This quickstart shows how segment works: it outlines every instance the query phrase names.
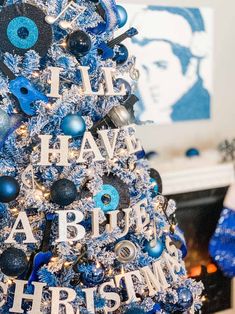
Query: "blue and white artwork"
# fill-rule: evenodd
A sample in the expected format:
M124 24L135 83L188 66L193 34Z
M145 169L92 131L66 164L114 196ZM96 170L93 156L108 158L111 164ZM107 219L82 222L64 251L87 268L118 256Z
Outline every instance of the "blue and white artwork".
M138 5L132 4L126 4L125 6L129 14L128 27L135 26L139 32L138 36L133 38L131 44L127 44L132 54L136 56L137 66L140 70L141 74L138 84L139 95L141 100L135 108L135 113L136 119L142 122L150 121L160 124L171 123L181 121L209 119L211 110L212 86L213 18L213 10L209 8L192 8Z

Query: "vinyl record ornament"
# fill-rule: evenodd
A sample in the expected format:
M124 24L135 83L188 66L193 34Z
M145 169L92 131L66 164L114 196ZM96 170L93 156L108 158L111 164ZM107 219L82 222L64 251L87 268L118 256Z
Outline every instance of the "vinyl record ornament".
M52 42L52 27L44 21L46 16L42 10L35 6L27 3L15 4L3 7L0 13L0 32L1 52L8 52L14 54L23 55L29 50L35 50L40 56L44 56L47 52Z
M77 190L76 185L71 181L67 179L60 179L53 183L53 184L51 187L51 192L50 190L51 198L52 202L53 202L61 206L65 206L69 205L75 201L78 193Z
M127 185L122 180L115 176L111 175L107 176L103 176L102 181L103 179L103 184L101 187L101 191L96 194L93 198L95 203L96 208L99 208L106 212L112 211L120 209L128 208L130 204L130 200L129 189Z
M26 254L21 249L13 248L9 248L4 251L3 252L0 257L0 268L3 274L10 277L17 277L24 273L26 271L28 264L28 262Z

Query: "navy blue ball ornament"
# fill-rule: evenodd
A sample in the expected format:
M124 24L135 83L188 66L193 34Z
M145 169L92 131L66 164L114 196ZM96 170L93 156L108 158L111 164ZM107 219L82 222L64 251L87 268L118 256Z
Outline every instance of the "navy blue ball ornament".
M28 266L28 262L26 254L22 250L15 248L9 248L4 251L0 257L0 268L3 274L10 277L17 277L24 273L26 270Z
M71 136L74 138L83 136L86 130L86 124L83 118L77 113L78 114L69 114L63 119L61 124L61 128L64 134L67 135Z
M77 190L76 185L71 181L67 179L61 179L55 182L54 182L50 189L51 201L61 206L65 206L69 205L75 201L78 193Z
M120 44L119 46L118 44L118 48L113 59L117 64L118 65L122 65L127 61L129 54L128 50L124 45Z
M102 265L101 264L92 262L84 267L85 268L83 272L82 273L82 277L81 275L82 281L83 283L88 286L94 286L99 284L103 282L105 275L105 271Z
M4 203L8 203L16 199L19 194L20 190L20 186L16 179L14 177L8 176L4 176L0 177L0 202Z
M90 37L84 32L80 30L78 30L74 32L70 34L69 34L66 40L67 50L77 58L80 58L88 54L90 50L92 45Z
M121 5L117 5L118 18L118 27L121 28L127 23L128 15L126 9L122 6Z
M159 239L148 241L146 240L144 245L144 249L148 254L150 256L153 258L159 258L162 254L164 250L164 246L163 242Z
M179 311L185 311L189 309L192 306L193 302L193 296L191 291L186 287L181 287L177 289L178 297L178 302L177 307Z

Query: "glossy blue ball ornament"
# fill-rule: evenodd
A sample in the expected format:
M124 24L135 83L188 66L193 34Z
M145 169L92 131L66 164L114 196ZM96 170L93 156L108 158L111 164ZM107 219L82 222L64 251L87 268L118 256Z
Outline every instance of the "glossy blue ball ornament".
M186 287L181 287L177 289L178 297L178 302L177 306L178 310L182 311L186 311L187 310L192 306L193 302L193 296L191 291Z
M118 16L118 27L121 28L127 23L128 15L126 10L123 6L119 5L117 5L116 8L117 8Z
M187 150L185 154L187 158L188 157L191 158L191 157L195 157L200 156L200 151L196 148L191 148Z
M99 284L103 282L105 276L105 272L103 267L101 266L103 265L98 265L95 263L89 263L91 264L87 265L81 277L82 277L82 282L88 286L94 286Z
M86 130L86 124L83 118L78 114L69 114L62 120L61 127L61 128L64 134L67 135L71 136L74 138L78 137L83 136Z
M159 258L162 254L164 249L164 245L162 241L159 239L150 241L145 241L144 248L144 249L148 254L150 256L153 258Z
M90 37L83 31L79 30L78 30L74 32L70 34L69 34L66 40L66 44L67 50L77 58L80 58L88 54L90 50L92 45Z
M124 45L120 44L119 46L118 44L118 48L113 59L117 64L118 65L122 65L127 61L129 54L128 50Z
M20 186L16 179L10 176L3 176L1 177L0 178L0 202L4 203L8 203L16 199L19 194L20 190Z

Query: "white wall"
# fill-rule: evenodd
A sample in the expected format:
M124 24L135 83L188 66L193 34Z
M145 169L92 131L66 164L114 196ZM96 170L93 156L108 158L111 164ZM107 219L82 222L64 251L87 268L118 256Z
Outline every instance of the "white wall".
M207 121L202 121L178 123L172 125L158 126L154 125L145 126L138 128L138 136L141 140L146 150L152 149L157 150L162 156L183 154L186 149L190 147L195 146L201 149L216 148L219 142L227 137L230 138L235 138L235 82L234 78L235 66L235 0L117 0L117 3L139 3L161 5L167 5L191 7L212 7L214 10L214 21L215 19L214 32L215 36L214 41L214 96L212 102L212 119Z

